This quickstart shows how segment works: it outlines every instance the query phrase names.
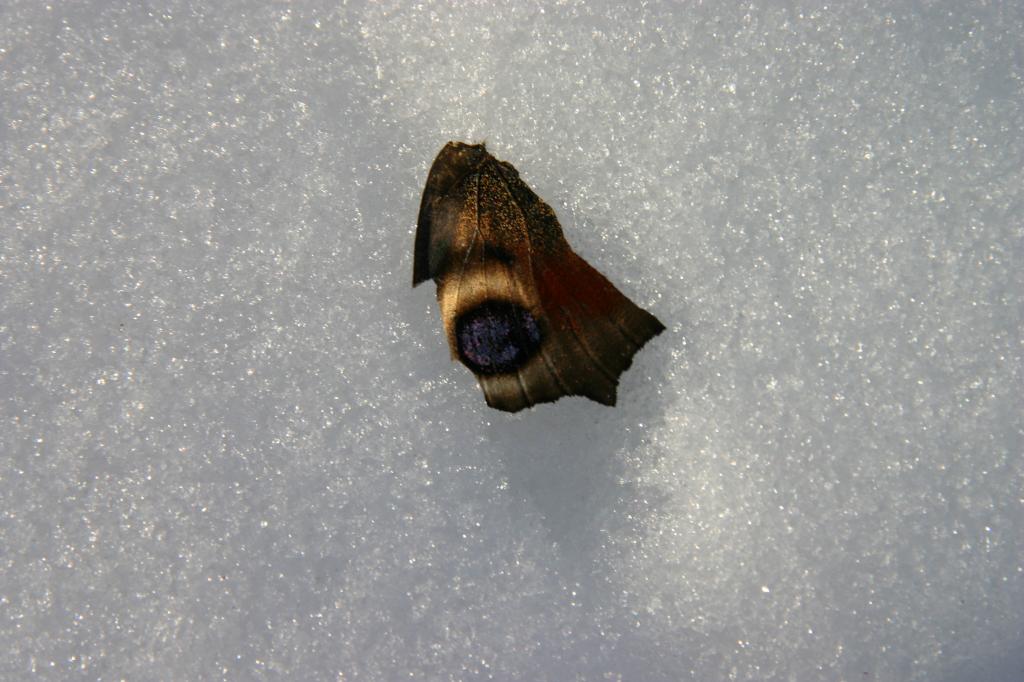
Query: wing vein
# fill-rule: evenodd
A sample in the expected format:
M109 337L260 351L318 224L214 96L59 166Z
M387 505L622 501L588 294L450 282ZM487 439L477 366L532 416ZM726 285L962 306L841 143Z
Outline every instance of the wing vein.
M580 345L598 369L613 385L617 385L618 381L616 377L604 365L598 358L585 340L579 333L573 323L570 312L563 306L562 310L569 322L568 327Z

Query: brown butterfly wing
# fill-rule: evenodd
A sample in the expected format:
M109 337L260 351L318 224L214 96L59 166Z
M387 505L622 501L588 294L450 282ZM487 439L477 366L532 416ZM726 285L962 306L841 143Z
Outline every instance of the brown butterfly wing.
M414 283L433 277L437 283L442 315L452 354L475 372L490 407L514 412L537 403L554 401L565 395L582 395L604 404L615 405L618 377L629 367L636 352L665 327L653 316L636 306L605 278L570 249L552 210L521 181L515 168L488 155L482 146L449 143L434 162L424 194L416 240Z

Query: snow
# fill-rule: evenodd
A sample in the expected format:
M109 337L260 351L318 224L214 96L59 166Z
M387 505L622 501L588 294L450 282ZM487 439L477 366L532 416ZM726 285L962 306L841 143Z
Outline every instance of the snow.
M0 21L0 564L0 672L8 679L613 680L1024 680L1024 226L1024 11L1018 3L888 2L836 6L650 2L634 8L573 1L511 6L486 3L166 3L166 10L124 2L44 3L13 0ZM420 193L433 155L449 140L486 143L555 208L575 249L670 328L639 353L612 409L576 397L511 415L488 409L472 375L449 358L431 285L411 289L412 241Z

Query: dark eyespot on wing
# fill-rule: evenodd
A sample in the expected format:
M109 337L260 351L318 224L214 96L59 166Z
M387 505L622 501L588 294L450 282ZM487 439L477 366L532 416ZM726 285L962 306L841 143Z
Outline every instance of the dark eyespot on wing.
M540 326L535 318L523 308L511 302L491 300L484 303L462 314L456 321L456 335L459 359L476 373L486 375L513 372L537 352L541 342Z

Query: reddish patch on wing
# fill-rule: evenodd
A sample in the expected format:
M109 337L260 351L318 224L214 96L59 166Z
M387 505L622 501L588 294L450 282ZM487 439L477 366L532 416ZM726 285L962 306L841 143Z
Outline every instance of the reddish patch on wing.
M559 322L556 327L567 327L570 323L570 315L597 317L607 316L628 301L607 279L573 252L568 251L566 255L535 263L534 273L540 301L549 317Z

